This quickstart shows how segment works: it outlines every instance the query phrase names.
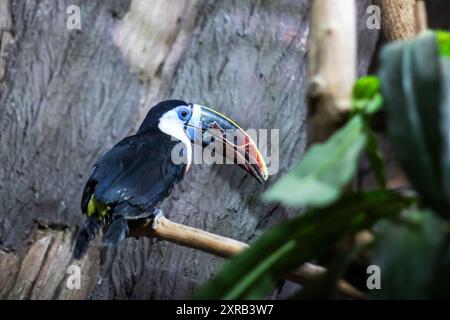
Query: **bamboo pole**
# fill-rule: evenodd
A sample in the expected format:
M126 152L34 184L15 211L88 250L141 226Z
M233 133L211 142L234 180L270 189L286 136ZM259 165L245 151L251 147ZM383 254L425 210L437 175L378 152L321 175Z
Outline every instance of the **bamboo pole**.
M335 131L350 109L352 91L356 76L357 53L356 10L355 0L341 0L337 1L321 0L315 0L312 7L309 64L309 88L308 92L309 100L310 142L319 142L324 140Z
M224 258L229 258L239 253L248 248L247 244L239 241L218 235L202 230L173 222L164 217L155 220L154 227L152 219L129 220L129 231L128 237L141 237L156 238L164 240L187 247L199 250ZM303 284L309 280L318 276L326 272L326 268L309 263L305 263L288 275L287 279L300 284ZM365 295L345 281L342 280L338 282L338 292L347 297L357 299L364 299Z
M331 135L338 127L349 111L353 86L356 79L357 50L356 19L356 6L354 0L331 1L327 0L314 0L312 8L311 21L311 32L309 62L309 88L310 142L322 142ZM381 19L383 32L389 41L409 39L413 37L418 33L427 29L427 19L425 1L421 0L374 0L374 4L378 5L381 10Z

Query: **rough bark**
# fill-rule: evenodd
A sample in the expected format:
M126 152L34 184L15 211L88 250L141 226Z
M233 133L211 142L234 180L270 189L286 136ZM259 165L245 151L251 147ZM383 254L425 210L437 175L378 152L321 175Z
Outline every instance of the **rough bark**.
M280 128L280 171L272 180L287 171L302 157L306 143L306 63L310 0L265 1L261 0L227 1L152 1L162 12L169 7L171 14L168 18L154 13L143 0L125 1L35 1L10 1L11 34L14 38L7 48L4 83L0 98L0 231L0 281L5 284L0 290L0 298L111 298L134 299L189 297L196 288L214 274L223 260L198 251L155 240L143 239L128 239L116 250L104 250L95 244L85 259L78 263L82 268L82 290L69 290L64 286L74 232L82 219L79 209L80 192L96 158L114 143L133 131L144 114L156 100L172 97L205 104L228 114L245 128ZM236 168L203 165L194 167L163 205L164 212L174 221L247 242L274 224L296 213L261 203L258 197L263 188ZM379 33L365 29L365 10L370 1L358 1L359 73L365 74ZM82 11L82 31L67 30L65 10L69 4L79 4Z
M415 0L374 0L374 4L380 6L381 12L382 29L384 34L389 41L409 39L416 34L415 13Z
M127 4L122 1L13 1L6 7L14 23L11 27L14 38L9 47L5 49L7 53L5 81L0 100L0 164L0 206L2 210L0 217L0 245L9 251L2 263L15 266L6 271L10 273L8 280L15 279L8 292L1 292L4 298L54 297L57 286L64 276L72 245L71 234L81 220L79 208L80 191L95 159L104 149L129 132L137 117L140 87L136 76L132 74L111 37L111 30L127 9ZM79 4L82 10L82 30L67 30L66 25L66 7L71 4Z
M5 85L0 102L0 144L2 149L0 155L0 205L2 212L0 219L0 241L3 246L15 250L20 250L39 225L52 225L61 228L76 226L80 222L79 207L80 191L90 172L89 168L97 156L108 146L130 132L130 125L136 121L139 98L139 83L122 58L119 51L110 38L110 31L117 22L117 14L124 14L127 8L118 1L87 1L82 3L82 31L66 29L66 7L73 2L35 1L13 1L10 6L14 24L14 42L9 48L9 57L6 67Z

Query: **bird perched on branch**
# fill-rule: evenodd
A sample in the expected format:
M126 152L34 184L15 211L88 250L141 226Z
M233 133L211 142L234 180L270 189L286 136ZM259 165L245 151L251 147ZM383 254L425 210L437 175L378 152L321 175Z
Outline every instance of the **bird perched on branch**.
M74 251L74 258L79 259L86 253L89 244L102 229L106 229L102 241L108 245L116 245L126 237L128 230L127 220L152 216L155 222L162 213L156 206L169 195L175 184L184 178L192 162L192 143L197 143L205 147L209 146L214 142L222 146L215 151L220 150L222 155L241 167L254 177L261 183L267 179L267 170L264 160L250 136L231 120L223 115L206 107L177 100L170 100L162 102L151 108L136 134L125 138L99 158L95 164L93 173L87 182L82 196L81 207L87 218L78 236ZM181 152L186 161L179 162L174 148L181 142L183 146ZM209 138L205 141L204 136L207 132Z

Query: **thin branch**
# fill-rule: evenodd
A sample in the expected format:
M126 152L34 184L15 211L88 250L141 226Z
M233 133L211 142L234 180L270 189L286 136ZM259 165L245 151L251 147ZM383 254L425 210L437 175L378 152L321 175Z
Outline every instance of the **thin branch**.
M248 246L247 244L236 240L221 236L205 231L173 222L163 217L156 221L155 230L152 226L152 219L133 220L129 221L129 237L133 237L137 238L142 237L157 238L212 254L224 258L229 258L245 250ZM310 263L306 263L294 271L286 278L292 281L301 284L326 272L325 268ZM365 299L365 294L355 288L344 280L338 282L338 291L343 295L350 298L361 299Z

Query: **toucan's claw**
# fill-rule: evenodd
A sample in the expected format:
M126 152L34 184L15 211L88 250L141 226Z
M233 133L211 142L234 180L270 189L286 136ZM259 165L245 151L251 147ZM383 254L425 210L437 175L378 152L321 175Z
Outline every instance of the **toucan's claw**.
M152 219L152 229L155 230L157 229L158 221L160 219L164 217L163 211L162 210L158 208L154 208L151 215Z

